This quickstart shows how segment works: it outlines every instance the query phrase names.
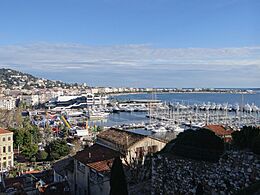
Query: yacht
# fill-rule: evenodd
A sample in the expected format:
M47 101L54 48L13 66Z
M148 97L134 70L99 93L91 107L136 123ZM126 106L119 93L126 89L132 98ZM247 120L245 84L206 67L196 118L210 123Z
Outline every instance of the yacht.
M162 127L156 127L151 131L155 133L162 132L167 132L167 129L165 127L161 126Z
M109 113L96 111L89 111L87 115L89 119L100 119L108 117Z
M152 125L149 125L145 126L145 129L149 131L150 131L154 130L154 126Z
M178 133L185 131L183 130L185 129L177 125L175 126L174 127L174 131Z
M120 112L120 108L118 106L114 106L112 109L113 112Z

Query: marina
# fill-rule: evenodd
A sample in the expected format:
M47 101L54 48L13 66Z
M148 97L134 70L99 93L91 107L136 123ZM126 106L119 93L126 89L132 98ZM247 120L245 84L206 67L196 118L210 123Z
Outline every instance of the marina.
M211 94L182 94L184 96L189 96L190 100L184 97L183 101L177 101L175 96L180 94L139 94L113 97L106 98L106 103L96 102L87 98L75 96L75 98L56 98L62 100L67 100L63 102L59 102L57 107L31 112L29 114L34 124L43 127L49 126L54 131L59 132L63 125L67 127L72 135L90 139L102 129L115 128L134 132L147 135L160 134L164 134L168 132L174 132L177 134L191 128L195 129L203 127L207 125L212 125L217 124L232 128L234 130L238 130L245 125L250 126L259 126L260 122L260 109L258 103L259 94L258 93L242 98L239 104L236 100L242 95L238 94L216 94L216 101L208 102L198 100L203 96L207 97L205 100L211 99ZM80 103L86 105L83 107L71 108L70 104L75 105ZM228 102L228 97L233 100ZM197 95L198 99L194 99ZM94 97L89 95L87 97Z

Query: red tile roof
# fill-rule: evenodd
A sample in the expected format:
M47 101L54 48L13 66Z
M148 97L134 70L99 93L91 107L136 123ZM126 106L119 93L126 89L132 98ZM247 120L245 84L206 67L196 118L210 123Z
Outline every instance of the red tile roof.
M2 128L0 128L0 134L13 133L10 131L6 130Z
M74 156L74 160L75 159L88 166L100 172L107 171L110 169L108 165L108 163L111 163L114 159L115 157L120 156L120 153L118 152L101 145L97 144L94 144L94 145L79 152Z
M111 167L112 167L113 161L115 159L109 159L111 160L97 161L99 162L88 163L87 165L91 168L99 172L106 172L110 171Z
M203 127L212 131L217 135L220 136L231 135L233 131L234 130L228 129L227 129L221 125L206 125L208 126Z

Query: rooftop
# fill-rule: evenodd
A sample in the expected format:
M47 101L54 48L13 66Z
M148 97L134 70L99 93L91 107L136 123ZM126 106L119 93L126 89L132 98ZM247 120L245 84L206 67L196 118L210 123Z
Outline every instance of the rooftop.
M214 132L216 135L221 136L228 135L232 135L230 134L234 131L228 128L223 127L225 126L219 125L206 125L204 128L208 129Z
M13 133L11 131L1 128L0 129L0 134L2 134Z
M89 163L88 166L93 169L97 171L98 172L106 172L110 171L111 167L112 167L113 161L115 159L111 159L109 160L99 161L97 162Z
M97 135L97 138L100 138L110 142L127 148L131 146L139 141L140 141L146 137L148 137L144 135L138 134L131 132L122 130L114 129L111 128L111 129L106 130L101 132L101 133Z
M102 172L110 170L110 166L109 168L108 164L111 164L115 157L120 156L120 153L118 152L101 145L97 144L95 144L77 153L73 158L88 166L94 169L99 172Z

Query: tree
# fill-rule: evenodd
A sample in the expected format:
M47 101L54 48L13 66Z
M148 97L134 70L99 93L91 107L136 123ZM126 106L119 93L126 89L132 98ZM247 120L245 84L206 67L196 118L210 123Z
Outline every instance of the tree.
M193 130L187 130L179 134L174 142L174 144L172 148L171 149L172 153L177 155L182 156L189 158L208 161L217 161L224 150L224 144L222 139L217 136L211 131L207 129L200 129L195 131Z
M19 147L17 146L21 146L23 145L24 133L21 129L17 129L11 128L13 129L9 129L13 132L14 142L14 147L17 148Z
M47 159L48 155L48 153L46 151L42 150L41 151L39 150L36 156L36 159L39 161L43 161Z
M38 147L38 146L39 145L30 143L22 147L22 154L24 155L31 160L33 158L35 158L36 153L37 155Z
M50 145L47 145L46 150L48 154L50 159L52 160L56 160L60 158L69 154L70 150L70 149L65 140L53 140L53 141L48 144Z
M124 172L122 162L120 158L121 157L116 157L113 162L112 169L111 168L110 186L110 195L126 195L128 194L127 187L127 183L126 181Z
M62 129L61 127L61 132L63 133L63 137L68 137L69 133L69 131L68 127L64 126L63 127Z
M232 133L233 143L233 145L240 149L252 149L252 145L255 138L260 135L260 129L255 127L249 126L244 126L240 131L236 131Z

